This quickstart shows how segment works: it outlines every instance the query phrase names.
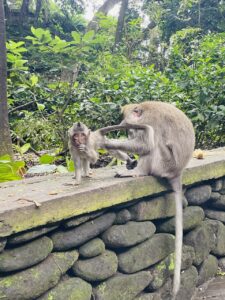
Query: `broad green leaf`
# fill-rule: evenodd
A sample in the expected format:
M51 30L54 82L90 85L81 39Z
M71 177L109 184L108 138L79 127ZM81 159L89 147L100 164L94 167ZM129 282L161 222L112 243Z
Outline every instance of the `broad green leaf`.
M30 143L28 143L24 144L20 149L22 155L23 154L27 152L30 148L31 147Z
M37 107L39 111L43 111L45 109L45 105L43 104L37 103Z
M66 162L67 168L69 172L73 172L75 169L73 160L72 160L67 157L66 158Z
M81 41L81 36L78 32L74 31L72 31L71 34L76 44L79 44Z
M31 86L35 86L37 84L38 80L38 75L37 77L34 73L30 78L31 84Z
M42 164L52 164L55 160L55 156L49 155L50 154L46 154L42 155L39 159L39 162Z
M88 42L92 40L94 36L95 33L94 30L91 30L86 33L85 34L82 39L84 42Z

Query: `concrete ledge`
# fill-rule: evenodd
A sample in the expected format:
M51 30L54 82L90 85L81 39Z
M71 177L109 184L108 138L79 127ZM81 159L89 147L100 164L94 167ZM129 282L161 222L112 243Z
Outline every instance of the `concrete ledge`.
M105 168L96 170L93 179L84 180L80 187L72 186L72 174L37 177L19 181L0 184L0 237L6 236L39 226L55 222L75 216L94 211L147 196L157 194L170 188L164 180L159 181L155 178L151 176L139 178L113 178L117 168ZM183 181L184 185L188 185L207 180L220 177L225 176L225 149L220 149L206 152L205 160L198 160L193 158L184 172ZM35 206L35 201L42 205L39 207Z

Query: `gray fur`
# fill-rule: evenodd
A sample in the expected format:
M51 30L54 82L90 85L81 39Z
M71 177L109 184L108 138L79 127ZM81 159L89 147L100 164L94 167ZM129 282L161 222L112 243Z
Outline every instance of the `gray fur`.
M175 299L180 286L180 277L183 233L182 212L182 173L193 153L195 142L195 136L193 126L191 122L184 113L171 104L158 101L148 101L137 104L132 104L125 106L123 110L124 118L120 125L128 129L139 125L146 126L145 130L132 129L132 138L124 141L116 140L117 141L106 140L104 147L108 149L115 149L127 152L135 153L139 154L139 160L136 168L130 171L129 170L117 175L122 177L129 176L141 176L152 175L167 178L171 186L175 193L176 209L176 229L175 252L175 267L173 293L173 299Z

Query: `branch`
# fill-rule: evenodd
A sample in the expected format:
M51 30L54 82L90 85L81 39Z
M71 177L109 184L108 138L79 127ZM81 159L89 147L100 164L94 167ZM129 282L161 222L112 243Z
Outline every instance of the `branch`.
M36 100L33 100L27 103L16 107L10 110L9 109L9 113L11 113L25 107L30 105L31 104L36 102Z

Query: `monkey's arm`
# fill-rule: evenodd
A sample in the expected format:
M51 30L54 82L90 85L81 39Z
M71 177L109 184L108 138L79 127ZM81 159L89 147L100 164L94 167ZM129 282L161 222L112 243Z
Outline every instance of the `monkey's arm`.
M136 153L140 155L144 155L149 154L149 152L153 150L155 144L154 143L154 131L152 127L147 125L144 125L146 130L136 135L135 138L131 139L121 140L113 140L105 139L103 146L105 148L109 150L120 150L126 152Z
M96 162L98 158L98 153L93 149L89 146L83 144L79 146L79 151L85 153L86 156L88 161L93 164L96 163Z
M96 130L101 134L104 135L109 132L118 130L135 129L146 130L148 126L149 125L129 124L122 121L119 125L115 125L104 127L100 129Z

